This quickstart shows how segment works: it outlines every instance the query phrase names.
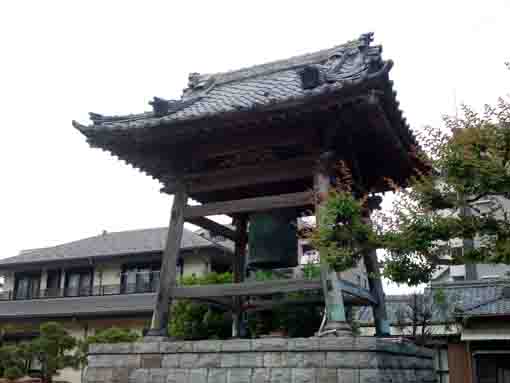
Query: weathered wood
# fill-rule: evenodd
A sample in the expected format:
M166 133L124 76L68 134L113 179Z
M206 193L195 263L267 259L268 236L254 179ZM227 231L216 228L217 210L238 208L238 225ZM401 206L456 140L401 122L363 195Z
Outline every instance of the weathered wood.
M163 336L167 334L167 327L169 316L169 309L172 297L172 292L176 285L176 265L181 243L184 223L184 212L188 197L184 183L180 183L179 187L174 196L166 244L162 259L160 278L160 284L158 289L157 298L151 324L150 335L159 335Z
M245 277L245 273L246 251L248 238L247 237L247 222L248 220L246 215L241 215L235 218L236 234L237 239L235 243L235 255L233 268L234 274L234 282L239 283L244 282ZM232 332L232 337L239 337L243 335L242 320L242 302L243 300L241 296L233 298L233 303L234 309L233 313Z
M363 301L367 302L370 304L375 304L378 302L376 297L369 291L351 283L347 281L343 280L338 280L338 285L340 290L345 294L358 298Z
M187 206L184 213L185 219L188 220L193 218L213 215L239 213L244 213L285 208L307 206L312 204L312 198L313 194L310 192L299 192L272 196L261 197L213 203L195 206Z
M371 294L375 297L376 301L372 306L373 313L376 330L376 336L390 336L390 324L387 318L387 315L385 302L385 298L378 262L376 250L375 249L364 254L363 258L368 278L369 286Z
M188 191L191 194L222 190L268 183L289 181L312 177L313 167L318 157L313 155L305 157L282 161L260 164L249 166L237 166L237 167L202 173L193 173L185 176L185 181L187 185ZM176 185L176 179L172 178L167 178L163 180L165 187L161 190L166 193L174 193Z
M235 231L228 227L214 221L205 217L196 217L192 218L186 219L186 221L197 226L201 227L206 230L215 235L219 235L231 240L235 241L237 237L236 231Z
M217 285L181 286L173 288L173 297L177 299L207 299L220 302L216 298L224 297L268 295L280 293L287 293L299 291L309 291L322 289L322 284L321 279L284 279L278 280L255 282L236 283ZM336 288L349 300L365 305L374 304L378 300L368 291L343 280L338 280Z
M284 299L265 301L262 300L250 302L245 305L245 311L249 312L253 312L273 310L274 308L282 306L289 306L306 305L319 304L324 302L324 298L319 295L312 297L298 298Z
M174 288L173 293L173 298L187 298L191 299L195 298L212 297L238 296L257 295L269 295L277 293L286 293L300 291L316 290L321 288L321 284L320 280L290 279L286 280L278 280L254 282L237 283L218 285L205 285L181 287Z
M249 131L242 130L235 134L222 134L218 137L208 137L202 142L193 141L194 148L192 157L194 161L228 155L251 150L259 150L263 148L276 146L281 147L299 144L305 145L305 149L310 151L319 145L319 137L316 131L309 129L301 128L294 126L282 126L277 128L267 129L253 128Z

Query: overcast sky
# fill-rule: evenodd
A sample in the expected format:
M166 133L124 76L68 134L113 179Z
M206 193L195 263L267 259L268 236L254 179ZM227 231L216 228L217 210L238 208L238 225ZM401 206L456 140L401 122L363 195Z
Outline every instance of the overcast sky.
M106 114L133 113L149 109L148 102L153 96L178 99L190 72L202 73L224 71L330 47L370 31L375 32L375 42L384 46L384 58L394 60L395 65L391 73L404 114L415 130L426 124L439 125L441 114L455 112L455 100L477 106L490 102L510 90L510 76L502 64L510 59L510 1L394 1L240 1L146 1L5 0L0 2L0 95L2 144L0 154L1 177L0 220L1 230L0 257L14 256L21 249L49 246L98 234L103 230L114 231L167 225L172 198L159 193L160 184L104 152L88 147L83 136L70 125L73 118L86 123L89 111Z

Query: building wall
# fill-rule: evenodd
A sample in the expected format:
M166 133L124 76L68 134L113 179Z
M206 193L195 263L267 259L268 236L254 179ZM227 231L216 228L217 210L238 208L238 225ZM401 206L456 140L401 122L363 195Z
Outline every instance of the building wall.
M202 255L196 254L189 254L184 257L183 276L190 276L194 274L197 276L201 276L210 271L210 264L207 257Z
M369 288L367 275L364 263L361 259L356 268L349 269L340 273L341 278L359 286L363 288Z

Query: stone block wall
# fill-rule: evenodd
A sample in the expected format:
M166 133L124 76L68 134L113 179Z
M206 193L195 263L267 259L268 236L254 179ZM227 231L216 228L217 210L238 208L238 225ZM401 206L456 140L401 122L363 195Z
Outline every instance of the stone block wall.
M431 351L408 344L403 344L392 341L370 337L334 338L313 338L285 339L279 338L243 340L183 342L170 342L162 339L130 344L99 344L91 346L85 377L86 383L281 383L431 383L436 381Z

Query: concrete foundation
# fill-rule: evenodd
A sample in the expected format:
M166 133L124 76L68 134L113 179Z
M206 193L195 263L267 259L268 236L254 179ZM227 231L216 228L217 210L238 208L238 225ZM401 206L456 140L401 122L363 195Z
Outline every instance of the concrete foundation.
M99 344L91 346L84 381L88 383L271 383L412 383L431 383L436 381L431 351L411 345L372 337L350 337L342 338L332 337L328 338L309 338L287 339L278 338L245 340L183 342L170 342L163 339L127 344Z

